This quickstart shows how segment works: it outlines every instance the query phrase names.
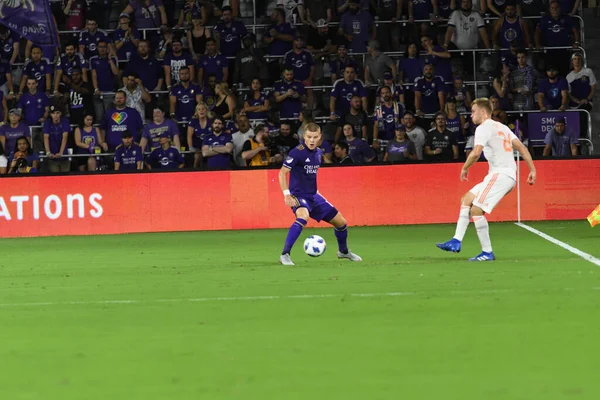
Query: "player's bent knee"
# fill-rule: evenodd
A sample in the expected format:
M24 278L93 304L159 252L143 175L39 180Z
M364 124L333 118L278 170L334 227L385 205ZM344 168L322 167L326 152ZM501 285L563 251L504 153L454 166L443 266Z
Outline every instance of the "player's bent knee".
M329 220L328 222L332 225L337 228L340 228L348 224L346 220L341 213L337 212L334 217Z
M296 214L297 218L299 218L303 219L307 221L311 217L307 208L300 208L296 210Z
M461 199L461 204L462 206L471 207L473 206L473 202L475 198L475 194L471 192L467 192Z
M471 217L478 216L482 216L485 214L484 210L477 206L472 206L471 209Z

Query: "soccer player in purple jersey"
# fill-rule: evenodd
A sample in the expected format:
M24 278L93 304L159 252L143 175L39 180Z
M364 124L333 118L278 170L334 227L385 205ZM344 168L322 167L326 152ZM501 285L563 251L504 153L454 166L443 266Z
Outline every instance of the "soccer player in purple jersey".
M309 217L317 221L324 220L333 226L338 245L337 257L350 259L352 261L362 261L361 257L349 251L347 244L347 238L348 234L346 221L342 214L317 191L317 172L323 160L323 153L318 147L321 137L321 129L316 123L309 123L304 134L304 143L296 147L289 152L279 173L279 183L283 193L286 206L291 207L296 216L296 220L290 227L280 259L280 264L293 266L294 264L289 256L292 248L308 221ZM288 186L288 174L291 174Z

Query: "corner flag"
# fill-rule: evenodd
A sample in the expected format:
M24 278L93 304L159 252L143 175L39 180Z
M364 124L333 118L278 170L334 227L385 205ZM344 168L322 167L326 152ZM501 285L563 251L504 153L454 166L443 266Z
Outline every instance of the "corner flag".
M55 20L51 11L49 0L0 0L0 23L39 46L46 47L52 47L57 46L59 42Z
M600 224L600 205L597 206L595 210L593 210L587 218L588 222L590 223L591 227L593 227L599 224Z

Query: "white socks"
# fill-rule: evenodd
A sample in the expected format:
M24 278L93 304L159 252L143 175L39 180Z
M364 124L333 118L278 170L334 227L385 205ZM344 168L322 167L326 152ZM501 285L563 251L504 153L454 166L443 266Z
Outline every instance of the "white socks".
M489 235L489 226L487 220L484 216L474 216L473 218L478 237L480 241L482 247L482 251L488 253L492 252L491 241Z
M470 218L470 207L461 205L455 233L454 238L462 242L469 224Z

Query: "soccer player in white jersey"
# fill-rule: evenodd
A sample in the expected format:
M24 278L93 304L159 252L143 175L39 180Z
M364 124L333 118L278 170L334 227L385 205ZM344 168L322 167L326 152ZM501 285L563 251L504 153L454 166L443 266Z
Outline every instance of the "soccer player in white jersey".
M461 170L460 181L468 181L468 169L478 161L483 151L489 164L489 172L482 182L476 185L463 196L455 234L452 240L442 243L438 243L437 247L445 251L460 252L462 241L472 217L483 250L478 256L468 259L472 261L491 261L495 259L489 235L489 226L484 213L491 213L500 200L513 189L516 183L516 163L514 159L513 149L517 150L526 162L530 171L527 181L532 186L536 180L536 170L529 151L511 130L505 125L490 118L492 109L490 100L486 98L479 98L472 102L472 112L471 117L474 124L479 125L475 130L474 147Z

